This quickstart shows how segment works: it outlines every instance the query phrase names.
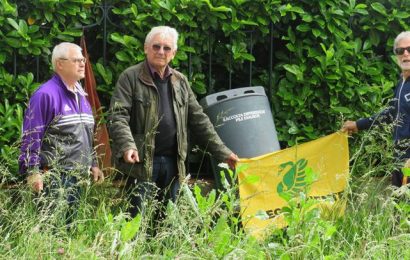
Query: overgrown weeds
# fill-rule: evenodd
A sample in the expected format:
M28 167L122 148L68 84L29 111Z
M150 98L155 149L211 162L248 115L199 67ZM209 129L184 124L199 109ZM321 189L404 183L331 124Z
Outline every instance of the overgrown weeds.
M389 184L393 160L389 138L377 129L356 137L353 141L351 167L352 171L350 185L344 194L348 205L342 217L326 217L317 205L318 201L301 194L296 198L290 198L288 207L283 211L288 224L287 228L272 230L271 235L262 240L258 240L245 233L241 226L238 192L234 174L230 171L228 178L222 177L223 190L213 190L204 195L198 185L190 186L183 183L178 201L164 205L157 201L151 203L144 215L138 215L132 219L126 211L128 204L125 196L118 187L112 186L109 178L102 186L83 181L78 211L73 220L72 228L68 229L65 220L66 208L64 199L54 202L62 207L55 207L40 211L37 206L41 196L34 194L21 182L17 187L0 190L0 255L6 259L52 259L60 257L84 259L175 259L346 259L410 259L408 247L410 240L410 193L408 187L393 189ZM155 217L160 207L166 213L160 218ZM2 171L7 171L7 165L3 165Z

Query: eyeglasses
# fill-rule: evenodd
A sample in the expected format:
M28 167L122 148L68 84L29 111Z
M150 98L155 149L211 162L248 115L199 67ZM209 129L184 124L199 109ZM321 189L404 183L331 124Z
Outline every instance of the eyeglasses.
M158 44L153 44L152 46L153 50L157 52L160 51L161 47L165 53L169 53L172 49L171 47L167 46L162 46Z
M58 58L61 60L69 60L73 62L74 63L78 64L83 63L85 64L86 62L86 58L75 58L71 59L65 58Z
M406 49L407 51L410 55L410 46L407 47L400 48L396 48L394 51L396 55L403 55Z

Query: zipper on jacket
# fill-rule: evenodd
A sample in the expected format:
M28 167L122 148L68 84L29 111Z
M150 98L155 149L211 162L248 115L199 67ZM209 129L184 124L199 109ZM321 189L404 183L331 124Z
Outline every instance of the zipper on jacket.
M397 139L398 124L400 115L400 108L401 94L403 87L405 83L405 81L403 78L402 83L399 90L398 97L397 108L397 112L394 124L396 124L394 137L396 137L393 139Z
M81 104L86 98L87 97L83 96L76 92L74 92L74 94L76 98L79 116L80 116L80 122L82 129L82 136L83 134L82 140L84 143L84 136L88 136L88 134L89 134L84 122L82 114L83 113ZM92 132L91 135L91 148L90 148L87 143L88 149L87 147L88 151L84 151L82 152L87 152L89 154L87 155L83 154L83 156L87 156L87 158L85 160L89 163L91 164L89 166L91 170L91 168L94 160L93 155L92 146L93 148L93 143L94 137ZM84 158L82 158L82 162L84 162ZM88 155L90 156L92 157L90 158L88 158Z

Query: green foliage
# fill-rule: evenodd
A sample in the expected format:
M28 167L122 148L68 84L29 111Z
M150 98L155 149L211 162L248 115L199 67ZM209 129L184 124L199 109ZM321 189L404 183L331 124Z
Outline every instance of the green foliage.
M127 205L119 191L107 184L103 187L91 186L86 182L74 230L67 231L62 222L65 213L64 206L53 214L38 214L35 203L40 199L19 183L18 189L2 189L10 181L16 181L18 146L24 109L30 96L51 73L50 54L53 46L60 41L79 41L84 26L97 24L97 30L84 30L88 41L94 42L88 45L103 105L107 106L117 78L124 69L144 59L144 37L152 26L165 24L175 27L180 33L178 52L172 65L189 77L193 90L201 95L227 89L230 72L234 87L243 86L251 61L253 66L252 85L269 86L269 27L273 25L273 69L272 108L280 141L292 145L301 140L311 140L338 129L341 118L355 118L369 115L379 110L391 96L398 73L392 54L393 39L400 31L408 30L409 6L398 0L320 0L316 1L284 0L257 1L243 0L198 1L184 0L154 0L150 1L120 0L110 1L106 55L102 57L103 30L101 0L0 0L0 104L0 224L0 253L5 259L26 258L59 258L58 247L65 247L65 258L102 259L168 258L189 259L305 259L409 259L409 195L406 187L392 193L386 186L384 176L401 163L393 160L389 129L375 129L352 139L352 184L347 191L348 207L341 219L324 219L316 206L318 202L300 195L298 201L288 196L289 206L282 210L289 225L286 229L273 230L271 236L262 242L248 236L242 229L236 176L230 171L222 173L223 191L204 194L199 187L183 185L178 202L165 205L153 203L145 215L132 219L124 212ZM157 208L165 209L162 221L153 220ZM262 180L253 176L244 181L254 183ZM306 176L314 175L306 169ZM41 71L36 74L37 63Z
M222 176L225 189L218 192L212 190L205 195L196 184L192 187L182 184L180 195L176 203L169 202L165 205L157 201L149 203L145 213L134 218L123 212L127 207L127 194L116 187L111 186L111 180L107 179L102 185L92 185L89 179L83 178L78 213L73 220L73 229L67 230L64 222L67 206L61 196L52 201L55 208L46 207L39 211L37 207L47 198L44 194L35 195L22 182L16 187L4 188L0 182L0 250L3 259L30 258L131 259L141 258L182 259L371 259L408 259L410 255L407 249L410 238L409 206L410 196L408 187L392 190L386 183L386 178L372 178L370 172L384 169L384 161L376 165L369 165L365 157L354 157L353 179L344 194L347 205L344 215L336 218L327 216L317 207L320 201L307 197L303 192L287 198L288 206L284 207L281 212L288 224L287 228L279 229L272 228L266 238L257 240L244 232L240 223L238 188L234 173L228 171ZM360 136L357 141L367 144L370 139L366 136ZM7 175L7 168L0 166L1 176ZM159 219L156 213L159 208L165 213ZM250 177L251 182L262 181ZM61 195L67 191L61 188ZM230 177L229 181L223 177Z
M403 162L398 160L393 154L394 149L394 145L391 137L392 125L382 125L380 126L375 126L353 138L349 141L351 145L350 159L351 163L351 171L352 173L364 178L388 176L395 168L403 168Z
M15 138L15 133L20 133L21 126L22 120L22 107L18 104L10 105L8 99L4 99L4 104L0 104L0 119L2 119L0 122L1 126L0 131L0 142L3 144L7 143L11 139Z
M402 18L392 15L389 22L385 22L383 29L384 33L376 32L372 29L368 32L369 25L373 26L373 17L377 17L376 11L381 9L382 3L371 4L372 8L365 4L354 1L332 1L319 1L319 4L299 2L294 6L288 5L281 10L281 15L295 21L286 26L282 26L282 39L286 49L282 49L276 52L276 56L280 61L276 66L274 71L277 75L277 92L273 98L278 117L286 121L285 129L279 130L281 140L289 140L292 145L296 136L304 136L311 139L331 130L337 129L337 119L339 114L353 118L374 113L376 108L384 104L385 98L389 96L397 74L397 70L390 60L391 41L399 31L407 28L396 28L395 23ZM391 6L391 12L395 12L397 7ZM373 37L378 34L378 38Z
M123 242L126 242L131 240L136 234L137 233L140 226L141 220L141 215L138 215L130 221L125 223L122 228L121 231L121 238Z
M290 1L276 0L266 1L232 0L210 1L169 0L139 1L132 0L108 1L108 9L102 8L105 1L97 0L24 1L10 0L1 0L0 11L0 37L5 40L0 42L0 93L3 99L7 99L14 109L24 108L29 97L39 84L50 76L50 54L53 46L60 41L78 41L84 31L88 44L97 81L97 87L103 106L107 107L117 78L124 69L144 59L144 37L152 26L165 24L175 27L180 33L178 52L172 65L189 77L193 90L201 95L227 89L231 81L234 88L248 85L249 66L252 62L252 85L262 85L269 89L269 51L270 47L269 27L273 27L273 81L270 98L279 140L288 145L294 145L297 139L311 140L334 131L340 127L340 117L353 119L373 114L386 104L392 93L398 73L392 54L393 39L401 31L409 29L406 19L410 17L409 7L398 0L391 1L349 0ZM106 11L109 18L106 22L107 35L103 35L103 16ZM13 137L8 146L19 137L18 131L14 128ZM105 57L102 49L104 38L107 42ZM35 74L37 64L41 70ZM90 29L82 27L96 25Z
M282 213L288 225L286 229L278 229L273 232L273 241L280 241L284 247L295 248L302 247L294 252L288 252L280 250L278 253L282 254L282 257L290 257L290 259L309 258L319 255L326 258L329 257L334 257L334 255L327 255L326 242L331 240L337 230L337 226L330 221L323 219L320 208L318 207L319 201L307 198L302 192L299 196L287 200L289 206L287 206L282 209Z

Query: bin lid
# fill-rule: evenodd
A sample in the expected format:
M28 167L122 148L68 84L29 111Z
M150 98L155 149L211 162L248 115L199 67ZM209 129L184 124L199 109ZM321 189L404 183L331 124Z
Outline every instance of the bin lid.
M205 109L209 107L218 103L237 98L240 98L245 96L256 95L261 95L266 96L264 87L262 86L250 86L252 87L247 87L232 89L215 93L209 95L203 98L199 101L200 105Z

